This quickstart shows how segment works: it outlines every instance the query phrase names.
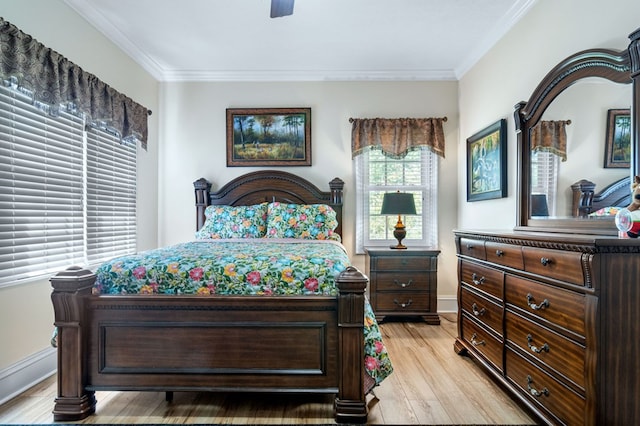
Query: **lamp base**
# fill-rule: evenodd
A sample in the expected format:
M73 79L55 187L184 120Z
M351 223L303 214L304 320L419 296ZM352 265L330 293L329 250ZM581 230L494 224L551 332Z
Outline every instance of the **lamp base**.
M407 249L407 247L402 244L402 240L406 237L406 228L401 221L399 215L398 220L398 221L394 229L393 236L398 240L398 244L394 246L390 246L390 248L395 249Z

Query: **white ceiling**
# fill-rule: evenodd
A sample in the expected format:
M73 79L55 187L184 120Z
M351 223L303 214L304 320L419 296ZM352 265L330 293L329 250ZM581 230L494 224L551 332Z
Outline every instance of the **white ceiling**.
M160 81L310 81L333 80L457 80L527 12L536 0L295 0L294 15L270 19L270 0L63 0Z

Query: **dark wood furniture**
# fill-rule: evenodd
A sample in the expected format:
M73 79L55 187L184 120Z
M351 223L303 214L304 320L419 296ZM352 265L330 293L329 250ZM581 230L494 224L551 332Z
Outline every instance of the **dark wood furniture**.
M396 250L388 248L365 248L366 256L366 273L370 281L369 298L377 320L383 321L387 315L400 317L418 316L423 318L427 323L436 325L441 323L437 311L437 257L440 251L431 249L415 247L410 247L404 250Z
M627 49L621 51L609 49L592 49L579 52L566 58L556 65L542 80L532 94L528 101L519 103L515 106L514 117L518 141L517 150L518 202L516 216L516 229L556 232L599 234L615 236L617 232L613 218L594 220L584 217L586 210L582 210L579 215L575 209L571 217L563 218L543 217L545 218L531 216L531 130L539 123L547 109L557 96L583 79L596 79L617 84L627 84L631 86L631 99L632 123L630 131L631 137L631 164L629 176L639 175L640 153L638 145L640 138L640 128L637 124L640 117L640 28L629 35L630 43ZM586 198L575 207L589 206L591 202Z
M458 256L459 289L458 338L455 343L455 351L470 355L511 393L535 414L547 423L574 425L637 424L640 420L640 405L637 400L640 390L640 311L638 307L640 300L640 245L637 240L600 236L514 232L502 233L455 231L455 239Z
M364 389L364 359L363 337L364 295L368 279L354 268L350 267L337 277L339 293L336 297L322 296L241 296L91 295L96 276L90 271L73 267L51 278L55 323L58 330L58 392L53 411L55 421L81 420L96 410L95 390L136 390L167 391L169 398L172 391L220 391L334 393L337 422L366 423L367 411ZM332 205L342 222L342 180L334 179L330 184L331 191L324 192L300 177L280 171L260 171L245 175L231 181L215 192L210 192L210 185L204 178L195 182L197 228L204 224L204 210L208 204L246 205L273 200L300 203L323 203Z
M631 176L637 175L640 155L638 151L640 108L640 29L630 35L631 43L626 51L595 49L580 52L565 59L547 74L528 101L516 105L515 118L518 137L518 193L516 227L514 231L497 232L460 230L455 232L458 261L458 337L453 347L460 354L468 354L475 360L516 399L544 422L571 425L640 424L640 405L636 402L640 391L640 309L640 239L618 238L613 218L595 220L583 217L585 209L575 217L563 219L531 217L531 157L530 132L554 98L581 79L595 77L623 84L632 84ZM579 200L579 206L595 207L592 201Z
M631 202L631 177L627 176L615 182L614 182L596 193L595 190L595 184L589 180L583 179L575 183L571 186L572 194L572 215L578 217L585 217L594 212L606 207L627 207Z

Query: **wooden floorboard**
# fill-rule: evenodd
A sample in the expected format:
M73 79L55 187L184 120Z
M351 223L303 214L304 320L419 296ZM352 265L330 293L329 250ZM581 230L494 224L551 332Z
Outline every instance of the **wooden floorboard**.
M468 358L456 355L452 347L457 333L455 314L442 314L440 326L432 326L419 321L413 322L388 321L381 324L381 331L394 367L394 373L368 396L369 424L375 425L448 424L530 425L536 423ZM333 396L321 395L291 395L269 394L175 392L173 402L166 403L164 392L97 392L97 409L95 414L76 424L333 424ZM42 424L53 423L52 408L57 389L55 375L0 406L0 424Z

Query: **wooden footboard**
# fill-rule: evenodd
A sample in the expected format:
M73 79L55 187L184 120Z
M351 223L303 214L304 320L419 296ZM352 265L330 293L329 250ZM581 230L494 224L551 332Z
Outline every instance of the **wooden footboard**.
M348 423L365 423L367 418L363 379L363 343L364 293L368 280L356 268L350 267L337 278L338 297L307 296L183 296L153 295L111 296L90 294L96 276L89 271L72 267L51 279L55 321L58 332L58 394L53 412L55 421L70 421L83 419L95 411L96 401L93 392L100 390L201 391L302 392L336 394L335 405L336 421Z

